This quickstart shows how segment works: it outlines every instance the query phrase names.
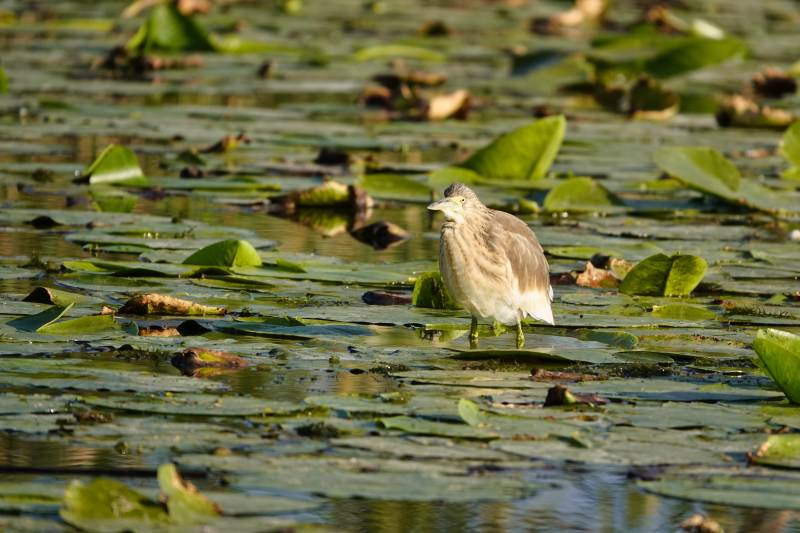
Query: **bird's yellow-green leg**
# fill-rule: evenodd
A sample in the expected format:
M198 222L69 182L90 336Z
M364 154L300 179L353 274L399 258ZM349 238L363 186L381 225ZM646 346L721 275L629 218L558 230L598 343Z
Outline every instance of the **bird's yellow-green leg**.
M525 341L521 321L518 321L516 328L516 345L518 349L524 348Z
M478 335L478 323L477 318L473 316L471 319L471 323L469 335L470 345L477 345Z

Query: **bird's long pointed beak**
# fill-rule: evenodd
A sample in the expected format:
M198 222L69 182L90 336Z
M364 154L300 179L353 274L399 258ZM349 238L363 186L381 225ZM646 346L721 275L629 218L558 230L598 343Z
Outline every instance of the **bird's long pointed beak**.
M427 206L427 210L438 211L436 210L443 211L447 205L451 203L449 198L443 198L443 199L433 202Z

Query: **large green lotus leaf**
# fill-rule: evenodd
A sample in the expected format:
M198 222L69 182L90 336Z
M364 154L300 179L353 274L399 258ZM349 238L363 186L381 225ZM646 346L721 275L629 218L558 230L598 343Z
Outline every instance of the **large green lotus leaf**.
M800 404L800 337L791 333L774 329L760 329L757 334L753 347L770 376L785 394L790 401L796 404Z
M372 197L380 199L392 200L408 202L427 202L431 200L432 190L427 184L421 182L400 174L365 174L359 181L360 186L366 190Z
M207 30L198 23L194 17L182 14L177 6L172 3L160 3L151 8L147 19L125 46L131 51L142 54L160 51L165 52L194 51L214 51L215 47Z
M442 62L447 58L443 53L427 48L402 44L381 44L362 48L354 53L354 57L357 61L390 60L398 58L412 59L422 61Z
M166 463L159 466L157 474L160 489L165 496L170 521L176 524L185 525L204 524L221 514L220 508L196 489L193 485L184 481L179 474L174 464Z
M678 41L677 45L666 49L645 61L643 67L646 72L657 78L667 78L683 74L712 65L718 64L735 57L742 57L746 54L748 49L745 43L738 39L731 38L717 39L697 37Z
M769 435L765 441L761 443L755 453L751 454L751 461L757 464L782 468L800 469L800 435L793 433L787 434L777 434Z
M487 180L475 171L468 168L457 166L447 166L432 171L429 175L429 183L432 185L445 187L453 183L458 182L466 184L474 184Z
M458 165L468 169L489 180L531 180L540 179L544 177L555 159L563 140L566 129L566 118L560 115L541 119L502 135Z
M71 482L65 491L63 505L59 515L68 523L80 529L96 532L104 532L115 533L129 529L134 531L162 526L168 523L169 517L163 506L116 480L107 478L99 478L87 483L77 480Z
M231 239L218 242L207 246L199 250L192 254L183 261L183 264L207 266L240 267L261 267L262 261L256 249L248 241Z
M543 206L546 211L565 211L586 212L615 210L623 203L601 184L589 177L574 177L566 180L550 190L544 200Z
M115 183L129 185L136 184L145 185L149 182L142 171L135 153L127 147L111 144L102 151L95 160L83 173L84 178L88 178L88 183L93 184Z
M412 295L412 305L419 307L437 309L458 309L461 307L457 303L451 296L445 286L440 272L426 272L417 275Z
M722 505L784 510L800 510L800 477L760 470L750 469L746 471L702 468L668 471L652 481L639 481L638 485L647 491L663 496Z
M689 255L674 255L670 257L664 254L656 254L638 263L628 272L619 287L620 292L630 295L661 296L685 296L690 294L702 280L707 268L707 263L703 258Z
M657 150L654 154L654 160L657 166L666 173L679 179L699 190L730 201L737 201L738 197L736 193L739 189L742 178L737 168L717 150L705 147L667 147Z

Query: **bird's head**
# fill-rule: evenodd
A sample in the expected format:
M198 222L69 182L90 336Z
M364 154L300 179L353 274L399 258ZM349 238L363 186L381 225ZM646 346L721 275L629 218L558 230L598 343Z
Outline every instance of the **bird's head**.
M469 217L471 213L484 209L484 206L472 190L466 186L460 183L454 183L447 188L444 192L444 198L428 205L428 209L434 211L442 211L447 221L459 224L464 222Z

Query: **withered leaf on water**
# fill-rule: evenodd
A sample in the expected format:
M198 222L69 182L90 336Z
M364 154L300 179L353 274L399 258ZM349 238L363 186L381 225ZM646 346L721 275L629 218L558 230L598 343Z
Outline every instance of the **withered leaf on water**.
M136 295L130 298L119 311L120 314L153 315L174 315L178 316L199 315L223 315L227 313L226 307L219 307L205 306L197 303L168 296L154 293Z

